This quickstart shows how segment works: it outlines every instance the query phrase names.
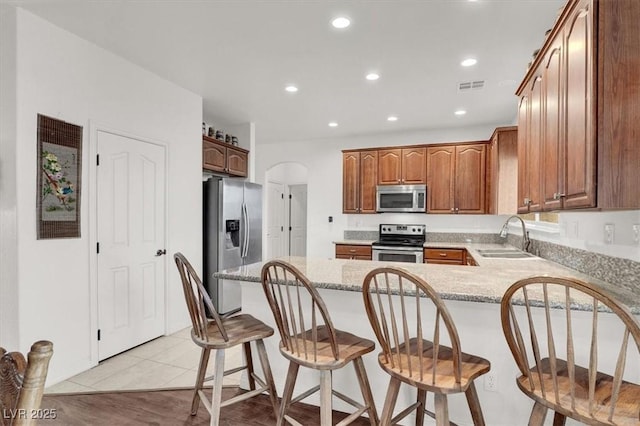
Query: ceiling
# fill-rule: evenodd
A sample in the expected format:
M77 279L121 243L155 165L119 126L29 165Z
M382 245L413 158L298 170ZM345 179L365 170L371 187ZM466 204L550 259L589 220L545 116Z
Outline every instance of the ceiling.
M423 129L448 128L513 123L516 111L515 89L522 79L533 50L541 46L545 31L551 27L564 0L380 0L340 1L318 0L47 0L14 0L15 4L203 97L204 118L229 125L255 122L257 139L260 143L326 138ZM458 91L459 82L485 80L485 89L463 93ZM352 23L347 29L337 30L329 23L337 15L349 16ZM477 65L467 68L459 65L467 57L477 58ZM372 70L380 74L379 81L367 81L364 76ZM289 94L283 88L294 83L300 90ZM468 111L464 116L453 115L458 108ZM388 115L396 115L399 121L387 122ZM327 126L331 120L339 124L333 128Z

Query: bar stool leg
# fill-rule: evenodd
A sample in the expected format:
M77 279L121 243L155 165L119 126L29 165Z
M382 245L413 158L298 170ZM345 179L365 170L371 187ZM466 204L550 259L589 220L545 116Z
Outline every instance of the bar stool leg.
M435 403L436 425L439 426L449 426L448 404L447 400L447 396L445 394L435 393Z
M484 426L485 423L474 382L472 381L467 389L465 393L471 413L474 425L475 426Z
M565 426L566 422L566 416L563 415L557 412L555 412L554 417L553 426Z
M262 339L256 341L259 358L261 365L265 382L269 388L269 395L274 411L275 418L278 419L279 411L278 401L277 397L277 393L268 358L264 343Z
M364 365L363 361L361 357L357 357L354 361L354 366L361 390L363 396L364 402L368 407L368 413L371 426L376 426L379 421L375 406L375 403L371 391L370 386Z
M386 396L380 421L381 426L386 426L390 425L399 391L401 381L392 377L391 378Z
M213 383L213 391L211 403L211 413L210 426L219 426L219 420L221 407L222 391L224 376L224 369L225 349L217 349L215 359L215 369Z
M203 385L210 354L210 349L202 348L201 354L197 376L192 403L191 412L191 416L196 416L200 402L200 397L199 392L203 389Z
M547 407L537 402L536 402L532 410L529 421L528 426L542 426L546 417L547 411Z
M245 342L243 345L245 357L245 360L248 372L248 377L249 387L251 391L256 389L254 377L253 376L254 372L252 355L251 346L250 342Z
M320 370L320 418L321 426L332 426L332 370Z
M290 361L289 367L286 379L278 417L277 426L281 426L285 424L284 418L291 402L292 397L299 368L298 364Z
M422 389L418 389L417 396L417 401L419 405L417 409L416 416L416 426L422 426L424 421L424 417L426 406L426 401L427 391Z

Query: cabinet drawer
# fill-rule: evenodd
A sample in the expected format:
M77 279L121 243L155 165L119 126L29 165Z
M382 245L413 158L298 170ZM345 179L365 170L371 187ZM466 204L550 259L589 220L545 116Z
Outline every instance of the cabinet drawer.
M347 256L350 258L354 256L365 256L371 259L372 251L371 246L361 245L351 245L337 244L335 248L336 252L336 257L341 256Z
M428 248L424 248L424 256L426 259L441 260L452 260L463 261L464 257L464 249L446 249Z
M428 264L437 264L458 265L462 265L464 264L462 260L456 260L448 259L450 260L444 259L438 259L426 258L425 257L424 262Z

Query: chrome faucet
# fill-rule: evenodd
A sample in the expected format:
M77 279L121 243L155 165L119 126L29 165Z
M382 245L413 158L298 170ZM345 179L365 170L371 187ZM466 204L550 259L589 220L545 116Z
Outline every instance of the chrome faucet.
M523 251L527 252L530 244L529 233L526 229L525 221L520 217L516 215L512 215L507 219L502 228L500 232L500 238L506 238L508 234L508 226L509 222L513 219L517 219L521 222L522 228L523 237L522 248Z

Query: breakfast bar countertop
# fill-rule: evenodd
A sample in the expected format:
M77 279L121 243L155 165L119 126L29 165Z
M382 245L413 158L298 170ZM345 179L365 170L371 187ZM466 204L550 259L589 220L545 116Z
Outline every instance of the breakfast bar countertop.
M640 294L586 275L555 263L538 257L519 259L489 258L482 257L477 250L496 249L506 247L498 244L470 243L428 243L433 247L446 247L465 248L476 261L478 266L405 263L299 257L283 257L279 259L295 265L317 288L361 292L363 279L374 268L391 265L403 268L422 278L434 288L443 299L473 302L500 303L502 296L509 286L520 279L541 275L576 278L596 285L611 293L614 297L624 304L636 315L640 315ZM220 271L213 274L215 278L240 281L260 282L263 262ZM571 309L581 309L579 305ZM585 305L584 310L592 310Z

